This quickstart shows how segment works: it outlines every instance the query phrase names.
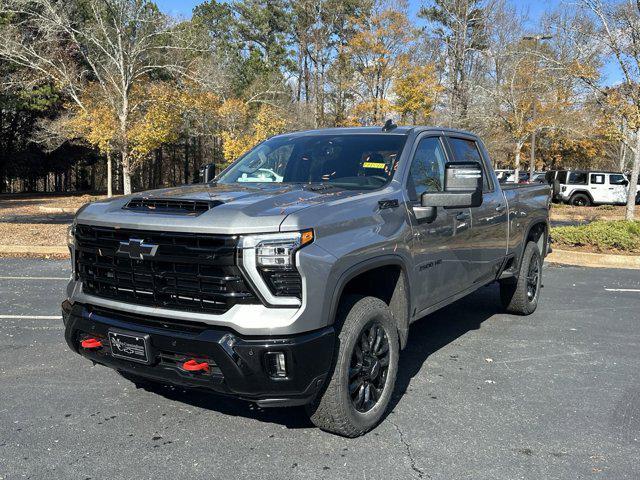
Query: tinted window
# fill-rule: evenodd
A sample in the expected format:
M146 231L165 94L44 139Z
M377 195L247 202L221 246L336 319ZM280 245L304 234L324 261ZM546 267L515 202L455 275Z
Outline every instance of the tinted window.
M627 182L623 175L619 174L613 174L611 175L610 176L610 184L613 185L623 185Z
M552 184L555 179L556 172L554 171L547 171L545 175L545 179L547 183Z
M566 171L558 171L556 178L557 179L559 183L567 183L567 176L568 172Z
M217 181L222 184L235 183L313 183L328 182L342 187L364 189L380 188L390 181L395 171L398 159L406 140L406 136L389 134L346 134L344 135L310 135L274 137L260 144L238 159Z
M478 148L475 141L457 138L449 138L450 144L453 150L456 160L462 162L472 161L480 164L483 170L483 190L486 191L491 188L488 181L486 169Z
M408 189L411 200L417 201L424 192L435 192L442 191L444 186L444 170L446 161L446 157L441 143L439 139L435 137L430 137L420 140L413 159L410 170L408 184Z
M590 183L593 184L604 184L604 175L602 174L591 174Z
M586 172L571 172L568 177L568 184L573 184L586 185L588 176Z

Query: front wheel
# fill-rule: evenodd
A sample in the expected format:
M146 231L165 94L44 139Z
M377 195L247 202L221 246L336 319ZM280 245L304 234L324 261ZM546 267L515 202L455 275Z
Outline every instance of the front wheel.
M506 311L513 314L528 315L532 313L536 310L542 283L542 257L537 244L534 242L528 242L525 249L519 273L516 278L505 279L500 281L500 294L502 304Z
M340 328L334 368L327 385L314 402L306 407L311 421L321 429L347 437L357 437L367 432L377 425L387 409L394 387L398 365L399 351L399 339L396 325L389 307L380 299L373 297L349 296L342 304L336 321Z

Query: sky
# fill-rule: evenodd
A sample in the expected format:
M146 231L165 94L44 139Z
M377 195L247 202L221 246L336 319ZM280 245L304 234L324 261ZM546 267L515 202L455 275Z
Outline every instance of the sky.
M174 16L185 17L190 17L193 8L205 0L155 0L155 2L164 12ZM546 9L552 9L559 4L559 0L539 0L535 1L525 0L508 0L508 2L527 12L533 21L540 18L540 17ZM424 2L423 0L409 0L411 12L415 14Z
M540 33L533 31L538 22L545 11L553 10L561 4L560 0L507 0L507 2L513 5L520 11L526 13L528 18L527 27L533 30L529 33ZM189 18L194 7L205 0L154 0L162 11L173 16ZM621 75L615 64L612 62L604 66L602 71L604 84L615 85L621 81ZM413 15L417 13L424 0L409 0L410 10Z

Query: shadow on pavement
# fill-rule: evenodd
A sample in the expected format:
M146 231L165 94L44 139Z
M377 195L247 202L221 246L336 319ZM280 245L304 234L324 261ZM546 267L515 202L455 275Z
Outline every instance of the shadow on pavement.
M501 312L499 289L497 283L482 288L444 308L413 323L410 328L408 345L401 353L394 394L391 399L387 414L394 410L409 386L413 377L418 373L429 356L468 332L479 329L481 324L492 316Z
M181 402L196 407L214 411L231 416L240 416L255 419L263 422L279 424L291 429L306 428L313 427L302 407L276 408L269 408L263 409L250 402L207 391L187 389L165 385L144 385L143 389L158 394L170 400Z
M414 323L410 329L408 346L401 352L399 367L394 394L391 399L387 414L394 410L409 386L413 377L418 373L430 355L470 331L478 329L482 323L493 315L500 312L500 302L498 288L495 284L483 288L443 309L425 317ZM196 407L216 411L226 415L247 417L264 422L279 424L292 429L313 427L302 407L290 408L272 408L262 409L248 402L205 391L192 390L162 385L147 385L145 389L161 395L168 399L185 403Z

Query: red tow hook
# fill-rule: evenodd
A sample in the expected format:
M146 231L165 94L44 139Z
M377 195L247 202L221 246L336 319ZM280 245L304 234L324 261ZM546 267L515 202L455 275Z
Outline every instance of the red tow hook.
M101 341L95 338L87 338L87 339L81 341L81 347L87 349L94 349L99 348L103 346Z
M183 363L182 368L187 371L194 372L209 372L209 364L206 362L198 363L196 360L192 359Z

